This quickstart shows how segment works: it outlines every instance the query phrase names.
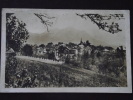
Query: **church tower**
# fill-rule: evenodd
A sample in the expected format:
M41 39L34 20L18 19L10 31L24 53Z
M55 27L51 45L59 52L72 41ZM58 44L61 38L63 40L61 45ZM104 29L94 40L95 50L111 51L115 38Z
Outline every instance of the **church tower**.
M82 39L81 37L80 45L81 44L83 44Z
M83 40L82 42L82 37L81 40L79 44L80 45L84 45Z

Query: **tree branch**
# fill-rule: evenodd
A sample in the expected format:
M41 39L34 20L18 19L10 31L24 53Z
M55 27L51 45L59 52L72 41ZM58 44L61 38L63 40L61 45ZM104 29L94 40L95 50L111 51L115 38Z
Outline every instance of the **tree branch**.
M87 17L99 27L99 29L103 29L105 31L112 33L112 34L117 33L120 31L122 31L122 29L119 29L119 27L118 23L112 22L113 23L109 25L107 22L107 20L110 20L114 18L115 19L120 19L118 20L124 19L124 18L123 14L111 14L107 16L103 16L98 14L77 14L76 12L76 15L80 16L82 18L86 19L86 17ZM106 19L106 23L105 21Z

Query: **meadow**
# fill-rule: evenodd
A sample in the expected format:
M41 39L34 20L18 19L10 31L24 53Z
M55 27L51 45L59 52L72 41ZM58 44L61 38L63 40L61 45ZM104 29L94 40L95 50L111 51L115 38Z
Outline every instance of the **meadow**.
M126 78L126 74L124 74L124 73L126 69L124 69L118 70L119 67L117 67L119 63L121 63L119 59L117 58L114 60L107 60L105 56L105 59L100 59L102 60L101 62L103 63L98 62L100 58L95 58L95 62L93 62L93 66L89 66L85 68L81 67L74 66L73 64L68 64L56 65L44 63L38 61L28 60L17 58L14 56L10 56L12 57L7 57L6 61L5 80L5 87L8 88L12 88L10 87L17 88L26 88L45 87L126 87L127 85ZM90 61L87 63L91 62L92 59L87 59ZM112 68L113 65L116 68ZM117 63L114 62L117 60ZM94 68L94 64L96 65ZM121 71L125 70L124 71L124 72ZM116 72L114 71L117 70ZM108 65L108 69L107 67ZM118 76L117 74L118 72Z

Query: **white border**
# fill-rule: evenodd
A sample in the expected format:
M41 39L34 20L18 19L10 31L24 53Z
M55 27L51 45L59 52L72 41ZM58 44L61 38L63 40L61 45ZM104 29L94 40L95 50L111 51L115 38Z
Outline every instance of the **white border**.
M94 11L99 13L100 11L102 12L106 11L107 13L108 11L117 12L121 11L121 12L127 16L125 16L126 24L125 22L126 31L125 29L126 41L126 50L127 66L127 76L128 86L126 87L84 87L66 88L6 88L4 87L5 79L5 61L6 41L6 13L11 13L17 11L32 11L32 10L36 11L40 10L41 11L61 11L63 10L51 9L53 10L49 9L16 9L12 8L12 9L5 8L3 9L2 10L2 27L1 32L2 36L1 43L1 60L0 81L0 92L67 92L71 93L69 92L81 93L79 92L86 93L132 93L132 86L131 69L131 61L130 38L130 11L128 10L88 10L91 14L91 12L93 13ZM75 11L73 10L64 10L67 11ZM83 12L87 10L82 10ZM76 11L78 11L77 9Z

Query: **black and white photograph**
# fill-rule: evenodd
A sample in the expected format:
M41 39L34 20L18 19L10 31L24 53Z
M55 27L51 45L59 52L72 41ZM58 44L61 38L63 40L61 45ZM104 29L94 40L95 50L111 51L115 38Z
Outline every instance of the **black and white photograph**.
M74 10L70 9L66 10L49 9L19 9L15 8L13 9L3 8L2 11L2 25L1 32L2 36L1 40L1 75L0 82L1 80L0 89L1 92L105 92L128 93L132 92L131 74L130 41L130 21L129 10Z

